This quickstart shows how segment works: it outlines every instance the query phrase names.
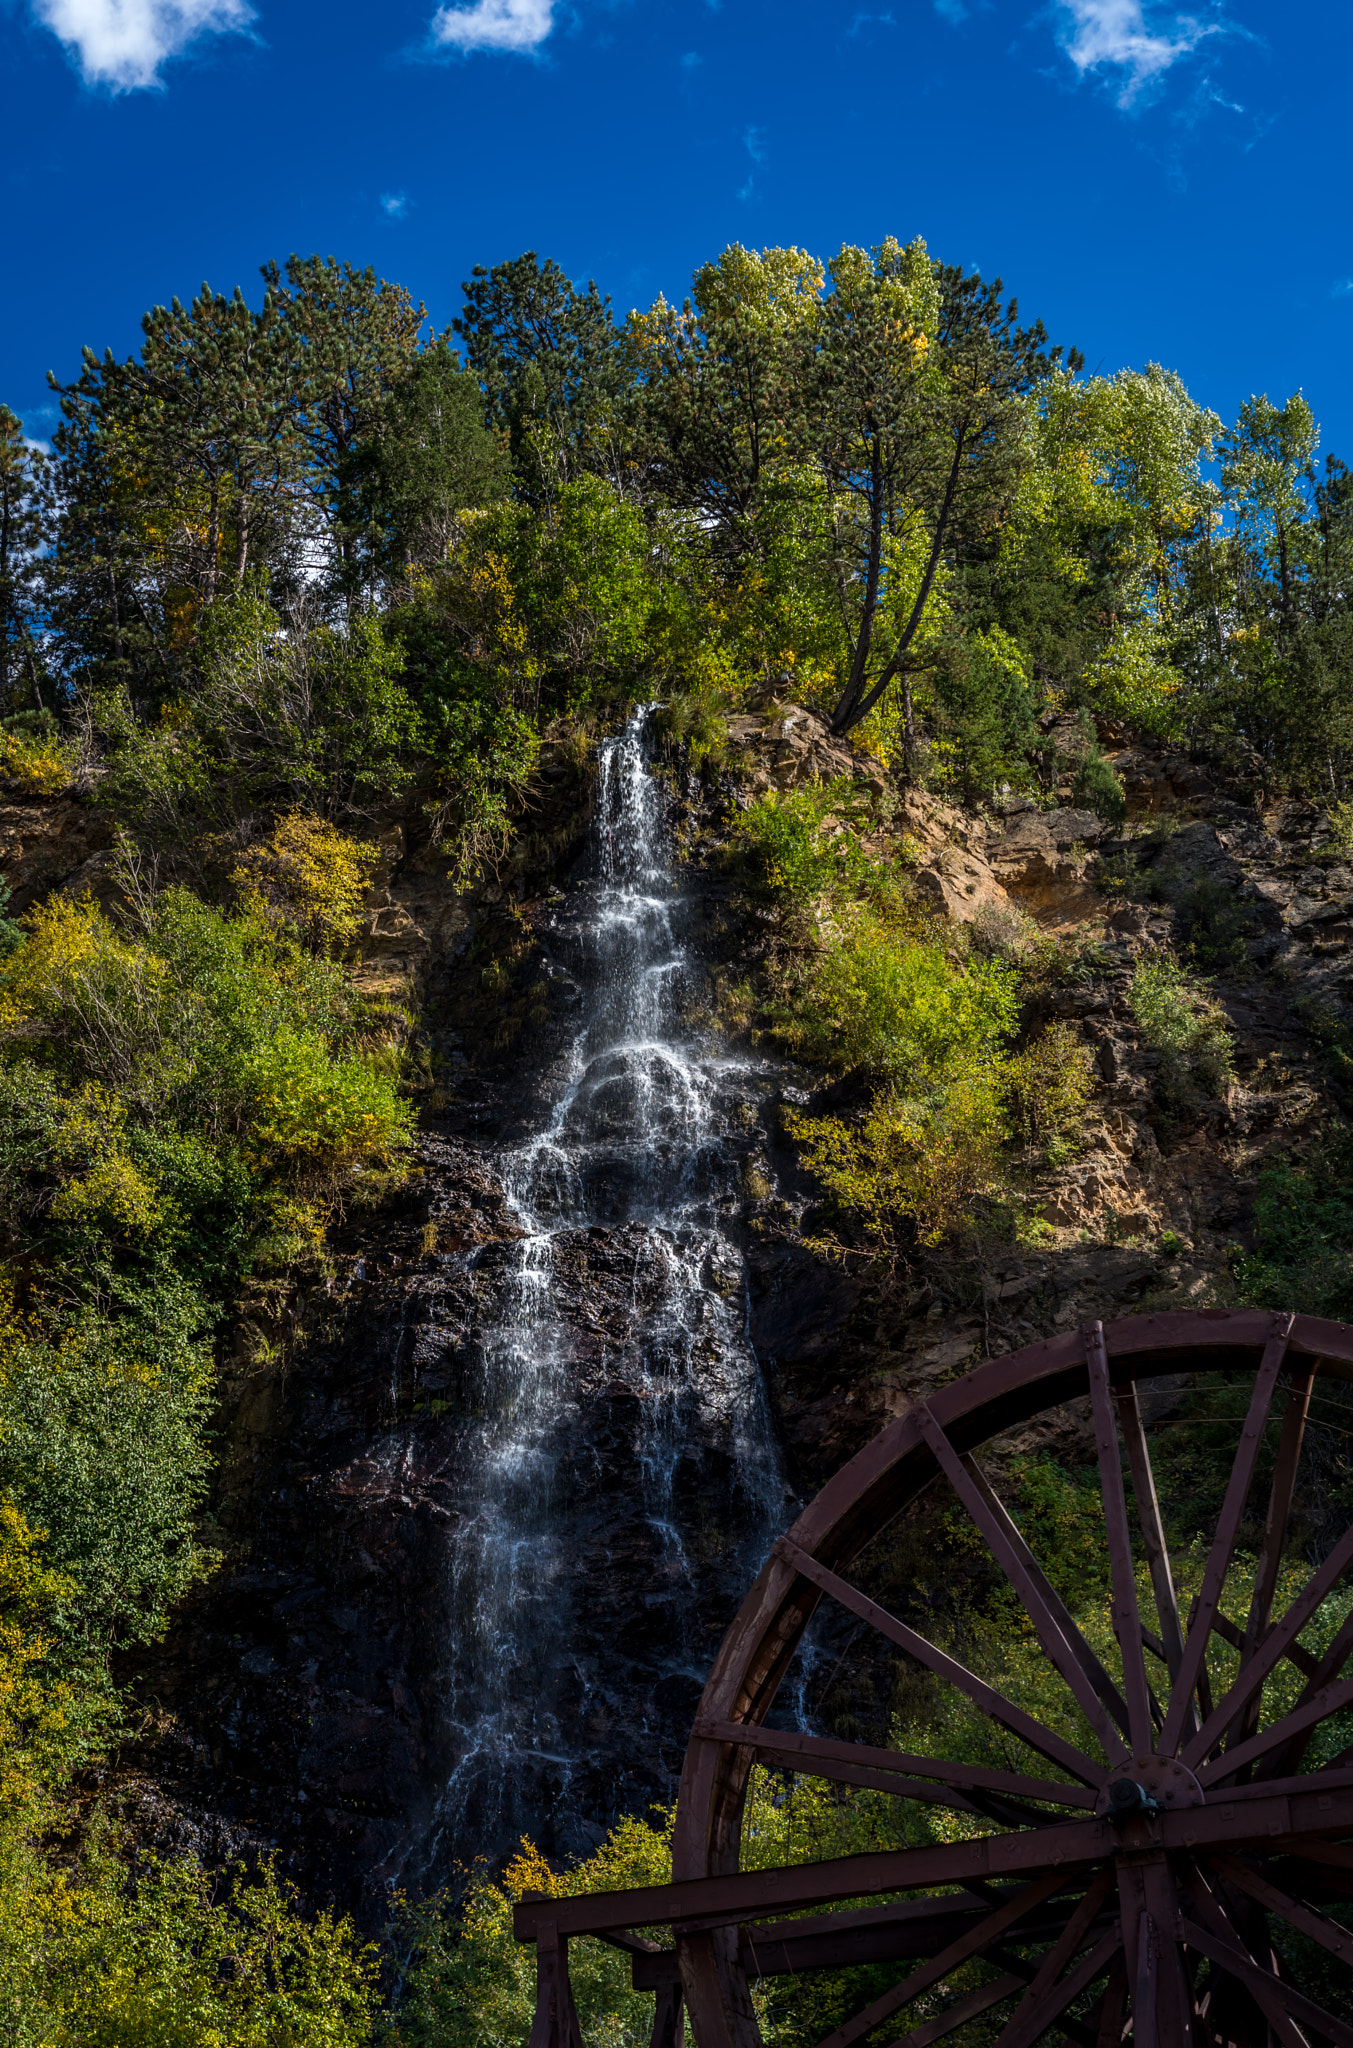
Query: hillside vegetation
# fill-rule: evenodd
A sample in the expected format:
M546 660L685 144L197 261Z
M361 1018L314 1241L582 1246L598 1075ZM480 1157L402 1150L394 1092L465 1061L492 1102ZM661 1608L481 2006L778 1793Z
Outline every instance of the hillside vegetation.
M134 358L84 353L48 451L0 407L0 771L16 799L78 798L111 819L115 853L98 896L57 892L0 913L0 2031L13 2044L360 2043L383 2025L375 1962L346 1921L307 1915L269 1868L217 1875L145 1859L89 1806L84 1768L115 1745L125 1710L112 1659L163 1632L175 1602L214 1567L205 1503L213 1381L242 1299L279 1301L298 1270L324 1276L335 1221L384 1197L411 1165L411 1008L354 975L380 834L398 820L433 846L457 887L510 876L546 743L584 761L595 733L636 702L654 701L670 759L735 796L724 869L774 923L755 984L723 989L720 1016L853 1089L850 1110L794 1113L788 1127L819 1190L818 1247L887 1268L974 1230L1038 1232L1022 1193L1031 1167L1067 1156L1093 1080L1086 1048L1037 998L1096 972L1091 951L1018 920L954 928L918 893L898 796L916 790L967 808L1073 802L1117 828L1126 795L1102 748L1128 731L1208 760L1244 802L1313 796L1348 840L1353 808L1353 484L1300 398L1254 397L1225 425L1159 365L1096 377L992 284L892 239L822 261L798 249L729 249L694 275L689 300L625 314L532 254L475 274L445 335L402 287L318 256L264 265L261 307L209 289L150 311ZM662 1868L664 1836L633 1823L579 1876L515 1870L475 1884L460 1932L433 1913L400 1925L413 1963L398 2038L462 2044L524 2040L527 2003L503 1916L515 1884L624 1881ZM1268 1301L1308 1274L1328 1305L1346 1302L1349 1183L1336 1133L1320 1157L1270 1174L1244 1285ZM1139 963L1130 1001L1178 1105L1225 1087L1231 1044L1208 993L1207 922L1197 949ZM736 797L729 722L767 700L808 707L864 758L868 777ZM859 1844L914 1825L864 1798L799 1822ZM629 2040L622 1992L603 1958L587 1997L596 2042ZM754 1812L777 1855L786 1824L766 1787Z

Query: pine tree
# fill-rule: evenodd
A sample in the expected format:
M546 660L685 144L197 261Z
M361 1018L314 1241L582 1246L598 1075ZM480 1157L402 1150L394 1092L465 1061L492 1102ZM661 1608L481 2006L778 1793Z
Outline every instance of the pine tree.
M24 435L20 418L0 404L0 706L7 714L26 709L43 709L39 644L41 625L40 568L48 533L48 465L43 451L32 446Z

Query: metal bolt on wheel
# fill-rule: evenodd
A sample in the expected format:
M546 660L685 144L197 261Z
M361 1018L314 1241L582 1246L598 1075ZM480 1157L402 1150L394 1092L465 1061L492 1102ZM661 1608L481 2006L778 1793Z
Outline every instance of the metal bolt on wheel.
M1139 2048L1353 2048L1353 1937L1326 1909L1353 1895L1353 1744L1330 1755L1327 1723L1353 1706L1353 1613L1317 1659L1299 1637L1353 1564L1351 1527L1284 1608L1274 1612L1312 1395L1320 1376L1353 1380L1353 1328L1308 1317L1247 1313L1140 1317L1051 1340L989 1362L912 1407L840 1471L775 1547L724 1640L701 1700L678 1795L673 1884L626 1893L522 1902L515 1930L538 1946L539 2002L530 2048L582 2048L568 1980L568 1938L591 1933L633 1951L635 1984L655 1990L654 2048L676 2048L687 2017L698 2048L761 2048L749 1985L758 1977L897 1960L898 1980L817 2046L925 2048L986 2015L979 2037L996 2048L1027 2048L1049 2035L1100 2048L1131 2038ZM922 1490L938 1481L950 1487L1020 1600L1043 1653L1070 1690L1095 1741L1084 1748L1018 1705L853 1585L849 1569ZM824 1600L848 1611L1044 1760L1049 1776L897 1752L766 1726L806 1627ZM994 1437L1087 1395L1093 1418L1122 1682L1100 1660L985 1477L977 1453ZM967 1839L770 1870L740 1870L744 1801L756 1762L980 1816L988 1831ZM1192 1613L1181 1618L1161 1521L1141 1396L1162 1380L1174 1391L1221 1377L1253 1388ZM1247 1618L1226 1616L1220 1603L1269 1421L1280 1426ZM1331 1958L1319 1982L1341 1981L1330 2010L1290 1980L1274 1930L1291 1930ZM1225 1692L1213 1699L1207 1654L1215 1635L1239 1652ZM1277 1718L1265 1717L1265 1684L1287 1661L1299 1676ZM1136 1561L1149 1575L1153 1612L1140 1611ZM954 1972L981 1963L982 1979L951 1990ZM670 1947L633 1932L668 1924Z

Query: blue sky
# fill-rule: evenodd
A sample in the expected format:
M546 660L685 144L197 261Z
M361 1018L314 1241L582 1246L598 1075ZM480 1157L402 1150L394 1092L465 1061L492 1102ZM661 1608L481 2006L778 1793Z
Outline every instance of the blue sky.
M841 244L923 233L934 253L1003 276L1022 306L1105 371L1154 358L1180 370L1196 396L1228 417L1251 391L1305 391L1324 427L1324 446L1353 460L1353 222L1346 138L1353 11L1336 0L1197 0L1189 13L1131 0L896 0L873 8L764 0L383 0L0 0L5 75L7 298L0 344L0 395L40 438L55 424L43 373L75 374L81 344L131 351L145 307L209 282L258 296L258 263L293 250L337 255L407 283L440 324L454 316L468 269L534 248L611 293L618 309L684 294L693 267L728 243L796 243L825 256Z

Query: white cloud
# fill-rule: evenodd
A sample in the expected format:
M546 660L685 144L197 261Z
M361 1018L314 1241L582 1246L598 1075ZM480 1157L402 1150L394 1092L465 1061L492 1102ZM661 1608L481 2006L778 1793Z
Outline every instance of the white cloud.
M85 83L109 86L116 93L159 86L159 67L204 35L245 31L256 17L248 0L33 0L35 13L76 58Z
M441 7L433 18L430 30L435 43L452 46L464 52L484 50L531 54L551 35L554 0L477 0L472 7Z
M1334 298L1353 296L1353 277L1340 280L1336 280L1330 287L1330 296Z
M1223 31L1221 23L1206 24L1187 14L1174 16L1174 34L1153 32L1146 19L1141 0L1061 0L1062 15L1069 18L1061 43L1080 74L1114 66L1126 74L1117 98L1120 108L1129 106L1145 84L1164 75L1176 62L1192 53L1204 38Z
M408 203L406 194L402 192L394 193L387 192L380 195L379 203L386 215L392 219L399 220L405 217Z

